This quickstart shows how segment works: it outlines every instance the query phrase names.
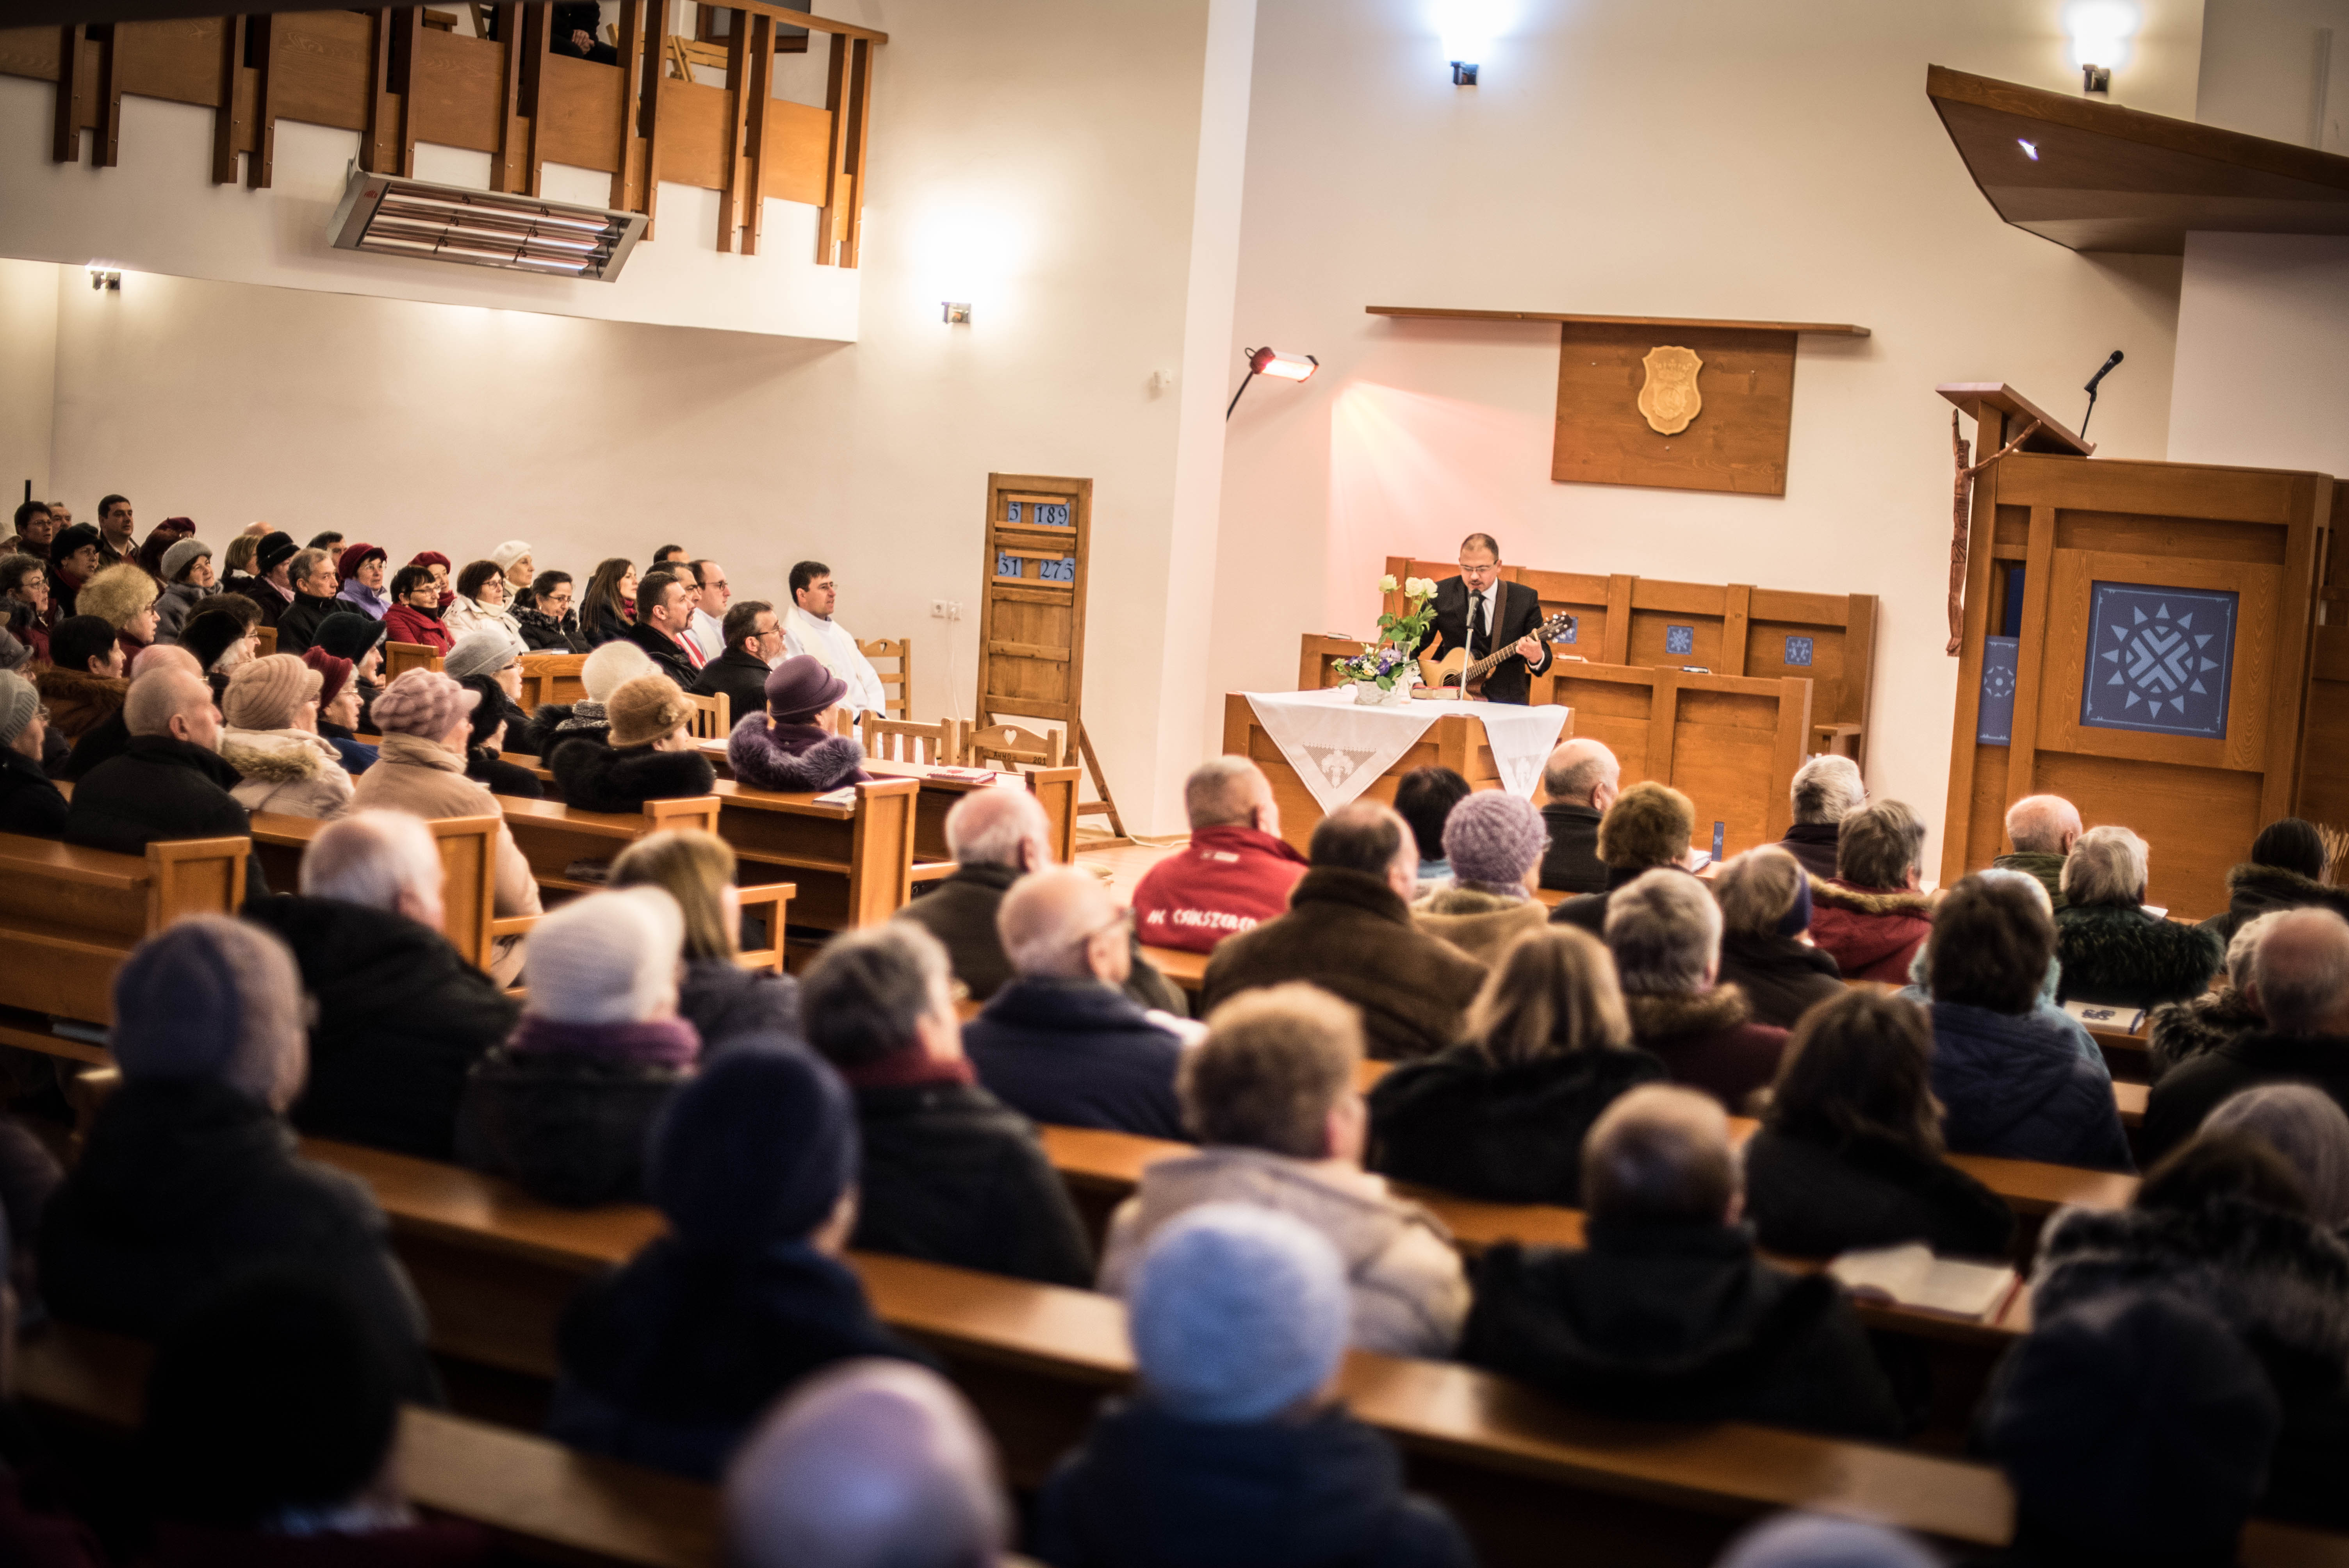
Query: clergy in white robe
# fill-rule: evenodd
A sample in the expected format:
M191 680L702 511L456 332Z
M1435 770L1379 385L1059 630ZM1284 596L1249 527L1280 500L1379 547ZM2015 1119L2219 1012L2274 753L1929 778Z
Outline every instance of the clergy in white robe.
M830 615L817 615L796 604L787 616L784 624L786 656L812 655L849 687L840 705L859 712L884 712L885 697L878 672L860 650L855 636Z

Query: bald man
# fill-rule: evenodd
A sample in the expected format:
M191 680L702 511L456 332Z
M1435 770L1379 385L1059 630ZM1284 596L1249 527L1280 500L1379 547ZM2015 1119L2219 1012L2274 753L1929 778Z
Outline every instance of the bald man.
M1007 892L1022 875L1053 865L1049 820L1031 792L1020 787L999 787L971 791L948 812L945 831L957 867L951 875L928 884L895 915L926 928L946 947L954 974L971 1000L988 1001L1013 978L1014 969L998 932L997 916ZM1128 972L1119 984L1137 1006L1183 1016L1188 1009L1182 993L1140 954L1138 942L1129 939Z
M1306 871L1306 858L1282 840L1278 809L1266 776L1244 757L1218 757L1195 769L1185 781L1185 802L1192 835L1187 845L1152 866L1132 896L1138 934L1146 944L1206 954L1233 934L1248 931L1286 913L1289 893Z
M1130 916L1099 879L1077 868L1049 867L1019 880L1001 902L998 932L1016 975L962 1030L963 1047L984 1086L996 1097L1040 1123L1096 1128L1174 1140L1186 1136L1174 1085L1183 1049L1177 1035L1121 992L1130 964Z
M2247 1001L2265 1017L2267 1026L2242 1034L2216 1050L2191 1059L2164 1075L2152 1091L2144 1118L2142 1158L2148 1164L2195 1133L2209 1112L2234 1093L2266 1083L2293 1081L2313 1084L2349 1109L2349 923L2332 910L2301 909L2269 916L2261 923L2240 986Z
M2064 863L2084 830L2078 809L2063 797L2041 793L2020 799L2010 808L2003 821L2014 851L1995 857L1995 868L2021 871L2036 878L2045 888L2055 909L2065 909L2067 902L2061 884Z
M1539 880L1542 888L1581 893L1602 893L1608 886L1608 866L1598 857L1597 843L1599 822L1619 791L1620 764L1612 750L1596 739L1585 738L1564 741L1553 750L1544 765L1542 817L1550 840L1540 866Z
M730 1563L747 1568L980 1568L1002 1557L1012 1522L990 1441L960 1396L936 1374L908 1363L864 1359L843 1363L803 1382L740 1449L727 1470L723 1506Z
M168 661L131 683L122 709L129 736L121 754L98 765L77 786L68 809L65 841L140 856L150 841L250 836L250 813L229 794L241 777L217 753L222 721L204 679ZM258 857L248 856L246 896L264 896L269 891Z
M129 739L129 730L120 709L84 731L57 773L60 778L78 780L101 763L122 753ZM129 673L133 680L166 668L176 668L201 677L204 672L195 655L179 645L150 644L130 661Z
M1463 1336L1459 1358L1537 1386L1568 1402L1599 1413L1683 1420L1741 1420L1854 1436L1890 1438L1901 1429L1901 1413L1847 1296L1825 1275L1796 1275L1759 1260L1743 1216L1742 1180L1725 1112L1712 1098L1682 1087L1647 1084L1617 1098L1591 1128L1583 1147L1581 1191L1588 1216L1585 1248L1508 1247L1487 1252L1477 1274L1475 1305Z

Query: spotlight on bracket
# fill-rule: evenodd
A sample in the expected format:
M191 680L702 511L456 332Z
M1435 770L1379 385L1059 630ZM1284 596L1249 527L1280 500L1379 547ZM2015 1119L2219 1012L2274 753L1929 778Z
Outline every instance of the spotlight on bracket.
M1255 378L1261 375L1299 382L1309 379L1319 367L1318 358L1312 356L1285 353L1268 346L1247 350L1249 371L1227 406L1226 416L1227 421L1239 399Z

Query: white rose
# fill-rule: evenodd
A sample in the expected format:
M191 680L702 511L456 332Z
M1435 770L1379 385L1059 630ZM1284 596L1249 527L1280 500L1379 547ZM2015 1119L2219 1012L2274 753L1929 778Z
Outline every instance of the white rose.
M1392 574L1386 574L1381 580L1379 585L1380 590L1383 593L1393 593L1397 587L1397 579Z

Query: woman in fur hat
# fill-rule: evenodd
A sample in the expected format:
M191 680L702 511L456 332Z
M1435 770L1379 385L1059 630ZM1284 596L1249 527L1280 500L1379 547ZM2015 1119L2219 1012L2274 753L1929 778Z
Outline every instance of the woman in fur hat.
M697 751L688 728L695 707L667 676L653 672L628 680L614 691L606 707L610 721L608 745L579 738L562 743L547 762L566 804L581 810L628 813L639 812L647 799L693 797L709 793L715 781L711 764Z
M780 663L766 680L767 713L746 715L733 728L727 755L737 782L754 788L780 791L822 791L870 779L861 769L862 747L854 738L836 734L833 729L833 711L849 688L812 655L796 655Z

